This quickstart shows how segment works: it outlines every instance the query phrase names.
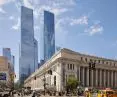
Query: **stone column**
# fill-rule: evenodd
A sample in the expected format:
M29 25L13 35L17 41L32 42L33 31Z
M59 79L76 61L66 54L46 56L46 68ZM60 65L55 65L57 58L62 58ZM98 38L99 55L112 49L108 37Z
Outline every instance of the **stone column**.
M77 79L79 82L79 66L77 66Z
M79 73L79 79L78 77L79 81L81 81L80 76L80 65L79 67L79 71L78 69Z
M115 87L117 87L117 71L115 71Z
M86 74L87 78L87 86L89 86L89 68L87 68L87 76Z
M59 67L60 65L58 73L60 74L59 79L60 77L59 81L60 79L59 86L59 91L61 91L63 87L63 76L62 71L63 73L63 67L62 63L59 63Z
M110 71L108 71L108 87L110 87Z
M100 87L102 87L102 79L103 81L102 76L102 70L100 68Z
M91 72L91 77L92 75L91 80L92 80L91 83L92 81L91 85L93 88L93 83L94 83L93 79L93 75L94 71L92 69Z
M83 87L86 80L84 82L84 75L85 77L84 72L85 68L83 66L82 69L82 77L83 75L82 80Z
M104 79L103 77L104 83L104 87L106 87L106 71L104 69Z
M113 71L111 71L111 87L113 87Z
M98 70L96 68L96 88L98 85Z

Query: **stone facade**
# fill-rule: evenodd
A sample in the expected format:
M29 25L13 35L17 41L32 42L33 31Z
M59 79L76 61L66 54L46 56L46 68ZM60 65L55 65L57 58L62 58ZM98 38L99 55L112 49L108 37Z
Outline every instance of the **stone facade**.
M9 61L6 57L2 56L0 56L0 73L3 74L3 73L6 74L6 80L4 80L0 79L0 82L2 82L6 84L7 86L11 86L12 85L12 81L15 79L12 79L12 75L14 74L12 71L11 65Z
M65 89L66 83L69 77L72 76L76 77L80 82L82 86L89 87L105 88L106 87L116 88L117 86L117 61L115 60L108 59L99 57L82 54L75 52L71 50L67 49L63 48L65 49L61 49L60 51L53 55L51 59L49 60L43 65L35 72L32 74L25 80L24 85L24 86L28 87L28 86L32 88L30 89L44 89L44 79L46 79L45 83L46 82L47 83L46 88L53 88L57 91L61 91ZM96 65L95 66L96 69L94 70L90 70L89 67L89 62L91 61L95 61ZM50 70L52 70L52 75L48 74L49 69Z

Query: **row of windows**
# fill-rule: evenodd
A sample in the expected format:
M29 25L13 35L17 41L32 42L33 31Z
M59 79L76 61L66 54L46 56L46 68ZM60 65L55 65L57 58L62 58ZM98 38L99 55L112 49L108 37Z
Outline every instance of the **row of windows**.
M89 59L88 61L88 58L85 58L81 57L81 61L83 61L88 62L93 61L98 64L105 64L115 66L117 65L113 62L109 62L102 60L97 60Z
M68 70L74 70L74 64L68 64Z

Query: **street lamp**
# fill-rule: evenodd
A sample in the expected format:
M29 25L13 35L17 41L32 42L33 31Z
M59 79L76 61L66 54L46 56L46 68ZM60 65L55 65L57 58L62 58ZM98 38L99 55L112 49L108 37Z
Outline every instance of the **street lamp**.
M91 74L90 76L91 70L96 70L95 66L96 62L91 60L90 59L89 66L89 86L91 86L90 78ZM91 78L91 80L92 80L92 79Z
M89 66L89 70L95 70L96 68L95 69L96 62L91 60L90 59Z
M47 86L45 75L47 73L44 73L44 77L43 82L44 80L44 86L43 84L44 88L44 94L45 96L46 88L46 84ZM46 72L51 75L52 75L52 70L51 69Z

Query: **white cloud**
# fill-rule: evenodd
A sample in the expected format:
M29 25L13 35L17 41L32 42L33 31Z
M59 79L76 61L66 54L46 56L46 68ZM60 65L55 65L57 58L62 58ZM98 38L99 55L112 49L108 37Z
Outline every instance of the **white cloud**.
M88 25L88 17L87 16L83 16L77 19L71 19L70 25L72 25L70 26L81 24L79 25L85 24L83 25Z
M7 0L0 0L0 5L1 5L5 4Z
M15 30L19 30L20 26L20 18L18 18L17 21L18 22L14 25L13 25L11 29Z
M5 4L16 1L14 0L0 0L0 13L1 13L5 14L6 12L7 11L3 10L2 6Z
M23 0L24 5L29 8L32 8L33 10L33 6L30 1L31 0Z
M9 18L10 20L14 20L16 18L14 16L10 16Z
M7 3L14 2L16 0L0 0L0 6L1 6Z
M104 29L102 28L104 27L98 24L95 24L93 25L89 28L84 31L87 32L91 35L91 36L95 34L102 34L102 33Z
M53 1L49 0L23 0L23 5L29 8L35 9L34 10L34 14L36 18L41 15L38 14L42 13L43 10L47 10L52 12L56 15L60 15L65 12L67 12L70 8L68 7L75 5L76 4L75 0L67 0L67 3L66 0L51 0Z
M68 32L65 28L64 29L65 23L62 21L66 19L57 19L56 22L55 29L56 35L55 33L56 37L56 42L58 43L62 43L61 44L62 45L65 43ZM63 42L60 42L61 41ZM60 45L60 44L59 44L59 45Z
M0 7L0 13L6 14L4 13L6 13L4 9L3 11L3 8Z
M66 8L54 8L51 10L56 16L68 11L68 9Z

